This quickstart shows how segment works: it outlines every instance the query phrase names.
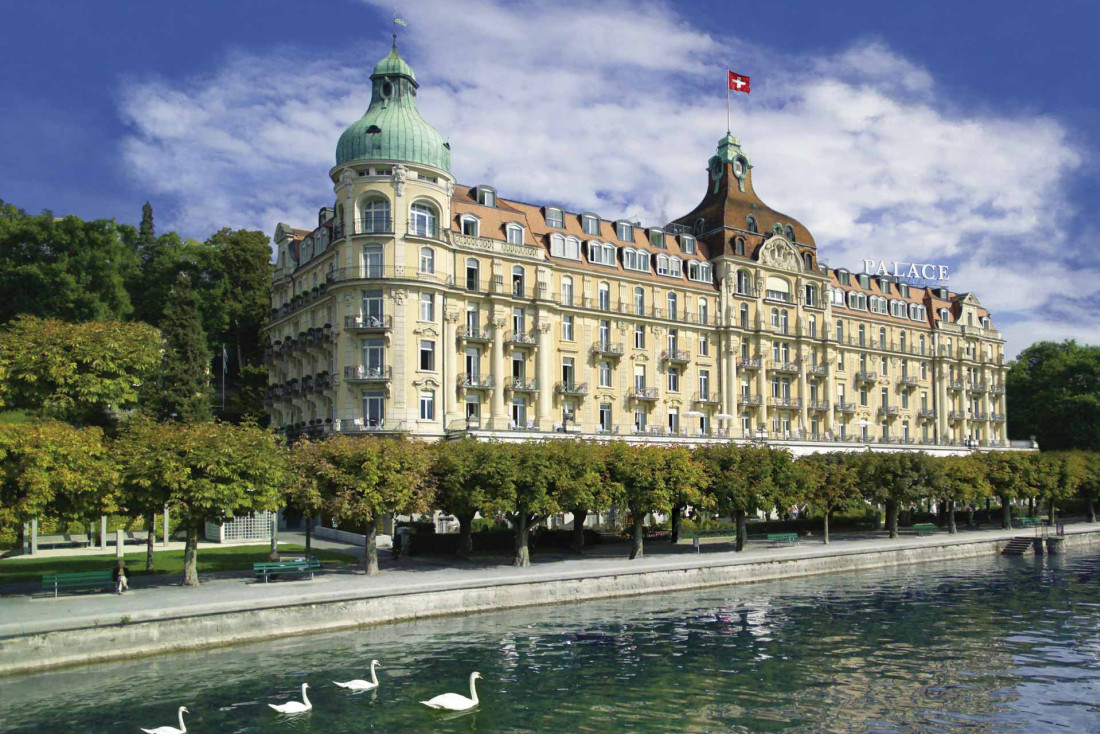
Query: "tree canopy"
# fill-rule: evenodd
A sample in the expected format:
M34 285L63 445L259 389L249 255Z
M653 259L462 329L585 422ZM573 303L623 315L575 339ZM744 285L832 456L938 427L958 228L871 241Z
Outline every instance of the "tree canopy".
M1006 405L1009 435L1020 437L1036 436L1042 450L1100 450L1100 346L1080 345L1071 340L1060 343L1046 341L1033 344L1022 351L1011 365L1006 376Z

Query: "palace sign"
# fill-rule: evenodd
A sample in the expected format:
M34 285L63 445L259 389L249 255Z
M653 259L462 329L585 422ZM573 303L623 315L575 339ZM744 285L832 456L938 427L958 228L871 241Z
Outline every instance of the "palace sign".
M892 276L901 279L926 283L949 281L948 266L943 265L864 259L864 274L876 276Z

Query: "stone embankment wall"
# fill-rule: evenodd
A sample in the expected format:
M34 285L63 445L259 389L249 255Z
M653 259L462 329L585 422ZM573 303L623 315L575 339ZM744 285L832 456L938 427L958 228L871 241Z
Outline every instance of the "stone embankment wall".
M996 555L1008 541L1001 539L807 557L746 563L738 562L570 578L547 581L517 581L482 587L440 590L332 601L49 632L0 640L0 675L65 666L241 643L429 617L702 588ZM1065 547L1070 551L1100 543L1100 531L1066 535Z

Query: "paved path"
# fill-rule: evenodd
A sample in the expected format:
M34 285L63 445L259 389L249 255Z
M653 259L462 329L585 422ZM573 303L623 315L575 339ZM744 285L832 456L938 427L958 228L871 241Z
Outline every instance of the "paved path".
M788 547L772 547L762 541L752 541L743 553L734 553L726 543L704 545L701 553L694 553L690 545L672 546L666 542L647 542L645 558L632 561L626 558L627 544L592 546L584 557L538 553L529 568L513 568L505 556L481 557L463 561L435 557L382 560L382 574L371 578L351 569L328 572L309 580L278 581L266 584L242 577L210 579L197 588L180 587L166 577L150 577L151 584L120 596L112 594L78 594L52 598L11 597L0 599L0 639L63 629L76 629L129 622L197 616L249 610L432 591L537 582L558 582L571 579L760 562L998 540L1034 534L1032 530L962 529L954 537L941 531L929 536L916 536L905 530L899 540L890 540L885 533L838 534L828 547L815 536ZM1066 525L1066 533L1100 531L1100 526L1073 522ZM341 543L317 540L315 545L351 553L354 548ZM292 533L283 533L281 540L298 543L305 539Z

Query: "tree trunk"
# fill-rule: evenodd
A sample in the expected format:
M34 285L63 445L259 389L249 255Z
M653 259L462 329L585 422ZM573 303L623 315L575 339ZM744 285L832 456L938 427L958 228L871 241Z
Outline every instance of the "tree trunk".
M380 574L376 539L377 535L377 522L373 520L367 523L365 538L365 549L364 566L366 574L371 576Z
M1055 501L1053 497L1048 500L1048 524L1053 527L1055 520Z
M974 507L971 502L967 507L967 525L969 528L973 528L975 524L974 519L975 512Z
M585 545L584 526L588 512L586 508L573 508L573 526L571 544L571 551L578 553L582 553Z
M188 525L186 532L186 538L184 556L184 576L182 585L189 586L199 586L199 581L197 571L197 547L199 540L198 527L195 525Z
M633 521L632 544L630 558L632 560L643 557L644 551L644 531L643 527L645 512L633 511Z
M274 561L279 561L277 524L277 519L272 521L270 546L269 555L269 560Z
M678 541L681 533L684 505L677 505L672 508L671 521L670 542L675 545Z
M826 509L823 514L823 537L825 545L830 543L829 525L831 510Z
M736 533L735 548L735 552L739 552L743 551L747 540L746 510L740 509L735 511Z
M946 500L947 520L949 534L957 534L955 502L952 500Z
M456 555L462 558L467 558L473 553L472 530L472 523L475 513L465 513L463 514L456 514L459 524L459 540Z
M311 556L311 520L309 516L304 516L305 530L305 551L307 559Z
M1032 497L1028 497L1028 517L1033 517L1034 515L1035 499Z
M897 502L891 500L886 503L887 523L890 539L896 539L899 537L898 528L898 523L899 507Z
M153 573L155 569L154 562L155 528L156 513L150 512L145 517L145 522L147 530L146 551L146 573Z
M528 543L529 531L529 518L525 512L520 512L513 515L513 525L515 538L514 543L514 552L513 567L526 567L530 565L530 555Z
M877 532L883 528L883 510L880 506L876 504L874 508L875 514L875 524L874 528Z
M1087 506L1087 510L1088 520L1089 523L1096 523L1096 515L1093 496L1089 495L1086 502Z
M1004 495L1000 495L1002 515L1002 529L1011 529L1011 508L1009 502L1008 497Z

